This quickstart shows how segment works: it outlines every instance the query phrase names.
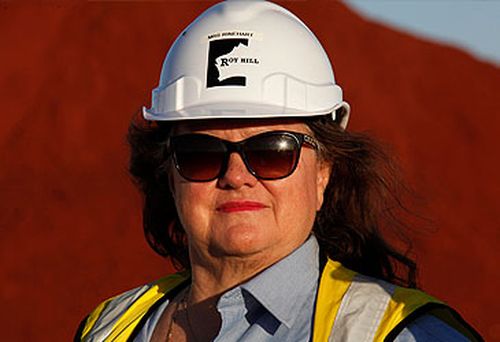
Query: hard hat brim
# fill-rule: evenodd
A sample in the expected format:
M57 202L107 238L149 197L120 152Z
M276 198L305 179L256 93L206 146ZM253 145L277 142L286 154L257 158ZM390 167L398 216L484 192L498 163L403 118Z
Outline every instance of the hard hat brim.
M143 115L144 119L152 121L175 121L194 120L217 119L245 119L287 117L307 117L331 114L334 121L336 119L335 112L342 107L347 115L350 110L349 106L344 100L331 108L327 108L312 112L306 112L291 108L284 108L280 106L265 105L252 103L213 103L190 107L177 111L164 112L158 113L143 107Z

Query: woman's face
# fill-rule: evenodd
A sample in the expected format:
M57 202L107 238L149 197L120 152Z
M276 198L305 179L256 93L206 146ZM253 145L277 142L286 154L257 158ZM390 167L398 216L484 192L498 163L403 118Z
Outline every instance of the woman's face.
M300 245L311 232L316 212L322 205L324 190L328 181L330 167L321 162L315 150L303 146L297 168L289 177L277 180L258 180L247 169L239 154L233 152L230 156L227 171L221 178L207 182L190 182L183 178L172 165L171 188L179 217L188 237L191 258L221 258L225 257L246 258L264 258L270 261L275 261L288 254ZM284 119L279 121L247 120L225 122L217 120L178 123L173 130L173 135L189 133L203 133L234 142L268 131L281 130L312 134L304 123L294 120Z

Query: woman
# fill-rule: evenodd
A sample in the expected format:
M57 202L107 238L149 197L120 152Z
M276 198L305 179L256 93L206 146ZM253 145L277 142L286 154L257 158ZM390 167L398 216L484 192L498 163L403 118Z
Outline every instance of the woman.
M170 257L183 271L112 298L99 305L82 323L75 339L89 341L380 341L480 340L480 336L448 306L415 289L415 264L384 241L379 232L385 223L398 227L390 205L398 204L397 183L389 158L367 137L345 131L350 111L334 78L330 63L322 47L310 30L295 16L284 8L266 1L228 1L213 6L196 19L178 38L166 57L159 85L153 92L152 108L143 110L146 121L137 120L132 123L129 134L132 153L130 170L144 195L144 227L148 241L159 254Z

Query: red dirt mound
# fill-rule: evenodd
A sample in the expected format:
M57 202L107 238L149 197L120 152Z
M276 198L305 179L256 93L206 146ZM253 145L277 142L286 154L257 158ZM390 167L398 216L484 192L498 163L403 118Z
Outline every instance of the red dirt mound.
M170 266L150 251L142 236L140 212L141 200L126 174L127 150L124 137L130 117L143 105L150 103L150 91L156 84L164 55L178 33L212 2L173 1L168 3L103 3L33 5L0 3L0 80L3 115L0 127L0 227L2 235L0 242L0 300L3 305L2 339L9 341L61 341L70 339L80 319L103 298L153 279L169 271ZM353 108L351 130L367 130L395 147L410 182L427 202L429 209L424 215L430 216L437 231L419 235L415 246L425 290L453 304L489 340L500 339L500 322L496 314L498 275L496 271L499 179L496 171L500 164L498 150L500 69L481 62L458 50L426 42L366 21L335 1L319 1L321 6L300 1L284 3L315 31L333 60L337 78Z

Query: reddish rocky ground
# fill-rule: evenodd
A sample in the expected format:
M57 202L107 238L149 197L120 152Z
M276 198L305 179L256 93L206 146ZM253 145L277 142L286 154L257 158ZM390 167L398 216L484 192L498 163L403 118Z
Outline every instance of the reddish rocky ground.
M126 173L127 149L124 138L129 119L144 104L149 105L151 89L156 85L163 58L175 36L211 2L174 1L170 3L104 3L27 5L5 2L0 4L0 102L2 106L0 129L0 300L2 304L2 341L61 341L70 339L80 319L103 298L159 277L170 270L170 266L150 251L142 235L140 211L141 201ZM320 38L334 63L337 78L353 108L351 129L369 131L390 144L399 156L408 181L427 202L423 214L433 220L416 238L415 251L421 266L421 284L428 292L451 303L489 340L500 340L498 273L496 268L499 219L498 135L500 124L500 70L456 49L429 43L366 21L337 2L318 0L314 6L309 2L293 1L283 3L305 21Z

